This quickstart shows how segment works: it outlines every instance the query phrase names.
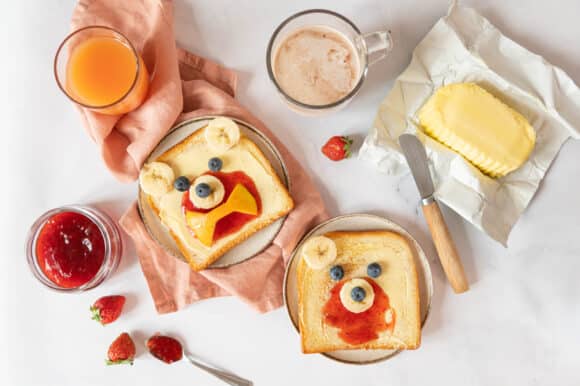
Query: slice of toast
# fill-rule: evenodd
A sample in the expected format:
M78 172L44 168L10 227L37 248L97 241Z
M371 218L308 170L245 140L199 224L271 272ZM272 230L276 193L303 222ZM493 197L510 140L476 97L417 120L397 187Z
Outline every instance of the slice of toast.
M324 235L334 241L337 249L337 257L330 265L321 269L312 269L301 255L297 270L299 311L299 326L303 353L315 353L353 349L414 349L419 347L421 337L419 291L413 251L405 237L391 231L349 231L347 232L332 232ZM330 325L327 305L331 298L331 292L335 286L343 285L353 278L362 278L377 285L373 304L369 310L361 314L350 313L346 308L338 310L338 317L348 321L346 327L338 327ZM372 263L378 263L381 268L381 274L375 278L368 277L367 266ZM337 265L342 267L344 275L340 281L331 280L330 268ZM388 308L377 309L380 289L388 297ZM386 320L389 327L379 332L371 320L378 317L381 321ZM351 343L355 333L359 336L373 335L375 330L377 336L355 343ZM355 324L359 325L357 331L350 328ZM336 311L332 317L337 318Z
M217 153L207 145L204 134L205 126L192 134L157 158L155 161L166 163L173 169L175 176L185 176L192 180L196 177L208 172L208 161L213 157L219 157L223 162L222 172L244 171L252 180L259 194L261 203L261 213L237 231L214 241L209 247L201 243L187 226L182 206L183 193L173 189L161 197L147 196L147 200L162 222L169 230L179 249L194 271L198 271L208 267L225 253L252 235L290 212L294 205L291 197L268 160L254 142L242 135L238 143L224 153Z

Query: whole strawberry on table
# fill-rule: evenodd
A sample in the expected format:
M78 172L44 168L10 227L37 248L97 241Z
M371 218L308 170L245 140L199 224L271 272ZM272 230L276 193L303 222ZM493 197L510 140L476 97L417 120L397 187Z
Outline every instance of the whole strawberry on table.
M108 350L106 363L107 365L128 364L133 365L134 359L136 354L136 350L135 345L132 339L128 333L124 332L115 339L110 346Z
M93 316L92 319L97 321L104 325L111 323L118 319L121 314L126 300L125 296L119 295L111 295L102 297L95 301L95 303L89 308Z
M351 147L353 143L353 140L347 136L332 136L326 143L321 150L324 155L331 160L336 161L342 160L351 156Z

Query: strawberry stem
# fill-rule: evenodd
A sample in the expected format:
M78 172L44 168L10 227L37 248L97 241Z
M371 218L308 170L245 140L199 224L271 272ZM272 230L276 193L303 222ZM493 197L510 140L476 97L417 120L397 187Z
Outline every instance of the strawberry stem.
M343 147L345 155L344 159L345 158L349 158L351 155L351 145L353 144L353 140L350 138L346 136L343 136L342 139L344 143L344 147Z
M103 324L101 319L100 310L96 307L92 307L91 305L90 310L92 314L92 318L91 319Z

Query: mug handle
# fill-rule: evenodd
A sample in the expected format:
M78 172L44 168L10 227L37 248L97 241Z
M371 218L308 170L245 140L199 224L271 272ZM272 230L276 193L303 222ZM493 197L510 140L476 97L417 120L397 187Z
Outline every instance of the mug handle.
M363 34L359 37L363 40L366 51L369 66L385 58L392 49L393 43L390 31L386 30L382 30L384 31L379 31Z

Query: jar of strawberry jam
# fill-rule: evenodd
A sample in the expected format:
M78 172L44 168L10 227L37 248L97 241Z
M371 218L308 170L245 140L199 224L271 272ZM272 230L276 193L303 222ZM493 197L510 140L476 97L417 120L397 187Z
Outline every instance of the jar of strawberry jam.
M95 287L104 281L117 267L122 255L122 242L118 228L110 217L104 213L92 207L77 205L72 205L53 209L40 216L32 226L29 233L27 243L27 260L34 276L43 284L53 289L65 291L84 291Z

